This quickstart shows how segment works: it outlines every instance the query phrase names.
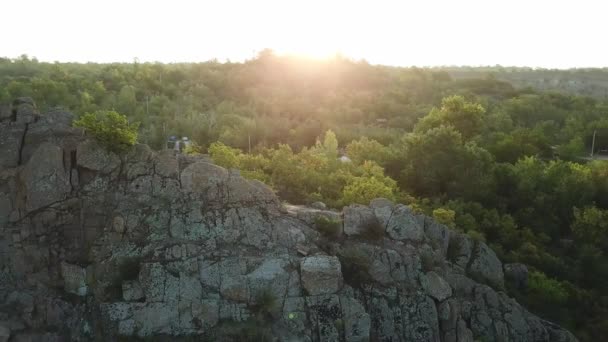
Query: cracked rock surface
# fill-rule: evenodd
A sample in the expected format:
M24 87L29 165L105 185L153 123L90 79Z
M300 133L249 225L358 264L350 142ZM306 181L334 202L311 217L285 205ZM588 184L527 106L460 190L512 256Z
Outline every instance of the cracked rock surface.
M0 129L0 341L114 341L140 338L236 340L230 333L250 322L265 326L276 341L577 341L569 332L528 312L504 292L503 265L490 248L412 211L409 207L378 198L368 205L348 206L343 213L295 206L284 207L268 186L242 178L236 170L227 170L211 163L207 158L177 155L170 151L154 152L144 145L137 145L122 157L107 151L71 125L72 114L60 110L38 115L32 101L16 101L15 116L1 116ZM344 234L329 249L313 226L316 215L342 220ZM370 225L383 230L384 236L369 242L364 238ZM517 272L517 280L524 285L526 272ZM507 275L516 274L510 265Z

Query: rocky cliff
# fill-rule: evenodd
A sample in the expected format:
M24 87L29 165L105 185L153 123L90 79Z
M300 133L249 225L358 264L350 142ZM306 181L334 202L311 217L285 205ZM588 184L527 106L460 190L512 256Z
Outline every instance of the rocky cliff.
M272 191L262 183L243 179L236 170L226 170L201 157L177 156L170 151L154 152L144 145L137 145L123 157L110 153L85 136L81 130L71 127L72 115L61 110L38 115L32 102L21 98L0 115L0 341L106 341L142 339L165 340L396 341L576 341L569 332L528 312L504 292L503 266L491 249L410 210L407 206L377 198L368 206L349 206L340 213L324 210L282 205ZM323 230L334 229L332 239L320 233L319 217L328 217ZM522 268L511 265L506 270Z

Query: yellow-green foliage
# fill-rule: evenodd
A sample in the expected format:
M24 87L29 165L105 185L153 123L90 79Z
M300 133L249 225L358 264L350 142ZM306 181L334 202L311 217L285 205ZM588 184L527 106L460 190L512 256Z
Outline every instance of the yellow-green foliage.
M74 127L83 127L87 133L91 135L103 146L109 150L118 153L123 152L136 143L138 134L137 132L139 123L129 123L125 116L114 111L96 111L98 112L85 114L73 123Z
M448 209L442 208L438 208L434 210L433 210L432 214L434 219L438 222L447 226L451 228L455 228L455 211Z
M316 146L302 149L299 153L295 153L289 145L281 144L277 148L264 150L258 154L246 154L237 149L225 145L219 142L213 143L209 148L209 154L216 164L228 168L236 168L241 170L241 174L247 178L260 180L270 185L279 192L281 197L292 203L303 203L320 200L332 207L339 207L354 203L367 204L374 198L382 197L394 200L398 191L396 182L384 174L383 168L371 161L366 161L362 164L348 163L343 163L337 160L337 140L333 132L329 131L324 134L323 143L319 142Z
M568 298L568 293L566 287L560 282L554 279L547 277L544 273L535 271L530 273L528 283L529 291L536 296L543 298L548 302L555 303L564 303Z

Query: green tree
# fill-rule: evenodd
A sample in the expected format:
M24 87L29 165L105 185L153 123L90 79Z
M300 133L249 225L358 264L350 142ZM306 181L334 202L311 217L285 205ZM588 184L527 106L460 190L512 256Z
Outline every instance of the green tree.
M76 127L83 127L87 133L92 135L96 140L109 150L117 153L126 151L128 148L136 143L138 134L137 129L140 123L130 123L126 117L114 111L97 111L99 112L85 114L72 124Z
M464 97L460 96L450 96L442 100L442 105L440 109L434 109L426 116L419 121L415 128L416 132L425 132L433 128L436 128L442 125L449 125L454 127L461 134L463 141L468 141L474 136L480 133L485 113L485 109L479 104L466 101Z

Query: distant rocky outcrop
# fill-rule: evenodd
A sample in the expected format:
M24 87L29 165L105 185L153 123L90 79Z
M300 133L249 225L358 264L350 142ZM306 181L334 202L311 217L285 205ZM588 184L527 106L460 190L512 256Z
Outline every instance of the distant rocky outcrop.
M194 337L212 340L263 340L263 336L285 341L577 341L569 332L528 312L504 292L503 265L490 248L412 211L409 207L380 198L368 205L349 206L341 214L316 205L317 209L282 205L271 189L260 182L243 179L236 170L226 170L203 158L175 154L171 151L154 152L144 145L137 145L122 157L107 151L71 125L72 114L59 110L39 115L31 100L19 99L0 121L0 341L109 341L154 337L178 340ZM330 242L315 230L314 220L318 215L341 221L341 234ZM510 265L505 274L523 286L526 272L523 265ZM375 239L366 238L369 229L374 229Z

